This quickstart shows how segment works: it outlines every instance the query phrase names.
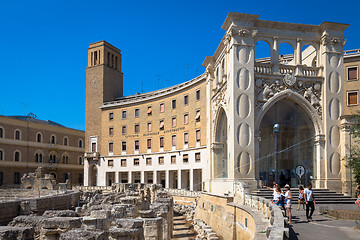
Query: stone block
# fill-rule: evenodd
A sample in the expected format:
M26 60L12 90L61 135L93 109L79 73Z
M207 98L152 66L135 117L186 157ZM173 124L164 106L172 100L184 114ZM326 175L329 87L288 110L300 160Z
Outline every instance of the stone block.
M85 216L87 217L83 217L83 225L85 229L92 230L106 230L110 228L111 224L111 222L106 218L97 218L91 217Z
M78 215L75 211L71 210L47 210L47 212L46 210L42 216L45 217L78 217Z
M90 213L90 217L97 218L103 218L108 219L110 217L110 213L112 213L108 210L92 210Z
M102 231L94 231L79 229L74 229L60 235L60 240L107 240L108 238L108 236L106 232Z
M12 239L27 240L34 239L34 228L30 227L20 227L4 226L0 226L0 239Z
M145 218L143 227L144 229L144 235L145 239L150 240L164 239L163 238L163 233L162 218Z
M115 226L117 226L119 228L133 229L142 228L144 223L143 219L115 219L113 222Z

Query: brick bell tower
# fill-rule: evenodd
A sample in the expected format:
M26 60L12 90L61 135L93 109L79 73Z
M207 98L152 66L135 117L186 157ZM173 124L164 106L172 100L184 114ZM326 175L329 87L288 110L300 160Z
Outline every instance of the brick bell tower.
M96 184L96 168L94 165L98 162L101 150L100 142L101 134L101 111L99 108L105 102L114 100L123 95L123 74L121 71L121 51L105 41L101 41L89 44L88 53L88 66L86 69L86 112L85 135L85 150L84 175L84 186L91 186Z

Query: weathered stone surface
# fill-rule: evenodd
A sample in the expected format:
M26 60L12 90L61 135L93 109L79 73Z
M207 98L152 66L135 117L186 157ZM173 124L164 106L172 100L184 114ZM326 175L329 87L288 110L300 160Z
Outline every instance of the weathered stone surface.
M71 210L47 210L47 212L46 210L42 216L45 217L78 217L78 215L75 211Z
M30 227L22 227L4 226L0 226L0 239L8 240L12 239L27 240L34 239L34 228Z
M110 228L111 224L110 220L107 218L97 218L91 217L85 216L87 217L83 217L83 226L85 229L98 230L96 229L102 230L106 230Z
M117 226L119 228L134 229L138 228L142 228L144 223L143 219L115 219L113 222L115 226Z
M108 235L106 232L102 231L94 231L79 229L74 229L60 235L60 240L106 240L108 239Z

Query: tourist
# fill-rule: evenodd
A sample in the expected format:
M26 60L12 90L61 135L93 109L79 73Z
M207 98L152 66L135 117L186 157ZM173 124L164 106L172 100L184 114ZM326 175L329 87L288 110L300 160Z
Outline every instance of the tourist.
M290 187L287 183L285 186L286 191L284 197L285 209L288 215L288 224L291 224L292 217L291 210L292 200L291 202L292 198L292 195L290 189Z
M297 211L300 210L300 207L301 204L302 202L303 210L305 210L304 197L304 189L302 185L299 185L299 191L298 202L298 206Z
M356 199L355 204L357 204L359 211L360 209L360 185L358 185L355 191L356 191L357 195L357 201Z
M267 186L263 186L266 188L273 191L272 196L273 194L273 201L275 198L274 197L276 193L276 188L280 186L274 181L273 182L273 188Z
M281 190L280 187L278 187L275 189L276 191L274 195L274 198L272 202L278 206L280 206L283 210L284 208L284 195Z
M307 187L304 192L304 195L306 207L306 216L309 223L310 221L311 219L312 221L312 216L315 209L315 203L316 205L315 199L312 188L312 184L310 182L307 186ZM311 209L310 215L309 213L310 207Z

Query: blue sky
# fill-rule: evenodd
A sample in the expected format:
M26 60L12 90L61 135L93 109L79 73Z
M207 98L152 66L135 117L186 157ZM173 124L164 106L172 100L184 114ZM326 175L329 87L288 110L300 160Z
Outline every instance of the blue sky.
M123 57L122 66L124 77L124 94L129 95L139 92L146 92L183 82L203 73L204 69L201 65L205 57L214 53L224 33L221 27L229 11L261 15L260 19L265 20L312 24L319 24L324 21L347 23L352 25L344 32L347 39L345 49L360 48L360 23L357 13L360 6L360 1L350 0L342 2L333 0L323 1L273 1L222 1L105 1L35 1L15 1L1 0L0 5L0 79L1 83L0 108L0 115L21 115L31 112L35 113L39 119L56 121L66 126L84 130L85 126L85 70L87 63L87 49L89 43L101 40L105 40L122 50Z

